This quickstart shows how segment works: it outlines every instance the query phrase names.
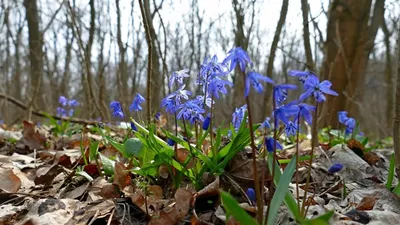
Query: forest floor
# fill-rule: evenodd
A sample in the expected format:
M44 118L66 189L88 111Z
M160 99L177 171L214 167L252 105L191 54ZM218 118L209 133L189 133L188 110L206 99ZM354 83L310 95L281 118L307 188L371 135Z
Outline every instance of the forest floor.
M230 192L241 203L241 207L254 217L256 209L253 202L246 197L245 190L254 184L251 154L247 148L237 154L226 167L224 173L217 177L203 176L204 187L197 189L183 178L180 188L175 188L170 178L175 174L161 165L157 169L157 179L149 180L133 172L132 163L122 160L119 153L113 145L105 144L103 136L89 126L81 126L65 135L60 135L55 132L53 127L44 125L40 126L24 121L22 126L8 127L4 125L0 128L0 224L163 224L239 224L231 218L227 221L225 212L219 199L220 188ZM328 147L322 145L314 151L315 158L312 165L310 192L306 205L308 209L307 214L309 218L324 214L327 210L335 210L329 224L400 224L400 198L391 191L392 185L387 183L389 175L392 149L377 149L367 152L358 143L350 143ZM308 161L300 161L298 174L294 176L289 186L290 192L296 197L296 178L299 182L299 196L303 197L308 165ZM276 224L295 224L289 211L282 204L276 219ZM127 129L114 127L106 130L110 137L121 142L127 134ZM296 151L293 146L279 152L278 156L280 160L290 159ZM309 140L305 140L300 143L300 156L310 155L311 149ZM338 173L328 173L329 165L338 161L345 167ZM102 155L98 158L92 156L94 147ZM271 180L267 175L266 182L268 187ZM391 184L397 184L397 180L394 176ZM118 159L117 161L107 160L103 157ZM281 169L285 168L286 163L280 163ZM269 190L266 188L266 199ZM83 151L86 159L81 156Z

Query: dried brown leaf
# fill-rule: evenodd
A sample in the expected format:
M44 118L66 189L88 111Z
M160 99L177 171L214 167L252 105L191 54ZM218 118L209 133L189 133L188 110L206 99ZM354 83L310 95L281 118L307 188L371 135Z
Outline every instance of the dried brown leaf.
M117 162L115 163L114 172L114 179L113 184L115 184L122 190L127 186L131 184L131 174L129 170L125 167L123 163L119 162Z
M21 181L19 177L15 175L13 171L11 169L7 169L0 172L0 189L6 192L13 193L18 191L21 186Z
M374 197L370 196L365 196L361 201L356 208L358 210L372 210L375 204L378 199Z
M40 134L38 130L36 128L35 124L31 123L27 121L23 121L24 128L23 131L23 138L19 141L21 142L30 149L32 150L35 149L44 149L44 145L46 141L46 137L44 135Z
M47 165L41 167L36 170L36 176L34 179L35 184L38 185L43 184L46 186L50 185L55 177L62 171L62 168L58 165Z

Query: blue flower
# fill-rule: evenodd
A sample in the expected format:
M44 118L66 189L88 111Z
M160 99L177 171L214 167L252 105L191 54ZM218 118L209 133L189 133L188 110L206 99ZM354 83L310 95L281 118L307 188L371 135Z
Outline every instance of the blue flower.
M175 99L173 97L175 96L170 95L166 97L167 98L162 99L161 104L162 109L164 106L167 113L172 113L176 112L176 111L178 107L178 105L176 103Z
M298 131L298 127L297 124L291 121L287 121L289 122L285 124L285 131L287 136L292 136L296 135L297 131Z
M353 131L356 126L356 122L354 118L348 118L344 124L346 127L345 133L348 134L353 133Z
M218 98L219 100L219 92L226 95L228 93L226 87L225 89L225 85L231 86L232 87L233 85L234 84L226 80L218 79L220 78L214 78L216 79L211 80L208 87L208 92L209 94L214 96Z
M290 76L293 76L298 77L299 81L302 81L300 82L304 83L310 75L316 75L313 72L309 71L302 71L294 70L290 70L289 73Z
M193 93L189 92L191 91L185 90L184 91L185 85L182 85L178 90L171 94L173 96L176 98L176 101L179 105L181 102L181 100L182 98L188 100L190 95Z
M346 129L345 130L345 134L349 134L352 133L356 126L356 122L355 119L347 116L348 113L345 111L339 111L338 114L338 118L340 123L345 125Z
M141 111L142 109L141 105L145 100L143 96L138 93L135 96L135 97L130 107L130 111L132 112L133 111Z
M303 101L304 100L310 96L313 95L317 102L322 102L326 101L326 98L324 94L330 94L328 95L338 96L338 93L337 93L329 88L333 85L330 81L325 80L321 82L319 82L319 78L313 75L308 77L304 84L304 88L307 91L300 95L299 101Z
M204 100L205 97L202 95L198 95L197 97L196 95L196 100L194 100L198 102L197 103L200 107L204 109L206 105L208 108L212 108L211 107L214 102L211 98L207 95L206 99Z
M71 117L72 117L74 113L74 109L69 109L68 112L68 116Z
M174 146L175 144L175 143L172 139L168 138L167 143L169 146Z
M175 81L180 84L183 84L183 78L188 77L189 77L188 73L189 71L188 69L184 69L182 70L173 72L172 75L169 80L169 86L170 88Z
M283 104L281 103L287 99L288 91L289 90L293 90L297 89L297 87L296 85L288 84L282 84L278 85L274 85L273 90L274 95L275 99L275 101L279 104Z
M201 115L206 111L195 103L197 102L192 100L190 101L188 101L181 105L180 108L181 109L177 116L177 119L183 119L188 121L192 124L193 124L197 121L201 122L204 121L204 117Z
M276 108L274 112L274 115L276 119L276 124L280 121L281 121L285 124L287 124L289 121L289 117L295 115L299 112L299 106L297 105L290 104L286 105L283 105L279 107Z
M273 80L268 77L267 77L255 72L249 72L246 77L245 82L245 97L247 97L249 93L250 89L250 84L254 87L256 91L260 93L263 92L263 85L259 82L261 81L273 84L274 82Z
M228 56L223 60L223 64L227 65L229 61L230 65L230 71L233 71L236 67L238 63L242 72L244 72L246 68L247 63L248 64L252 65L252 62L246 51L244 51L241 47L237 47L232 49L228 52Z
M72 107L76 107L79 106L79 102L74 99L72 99L68 101L68 106Z
M110 109L112 109L112 115L113 117L117 117L124 118L124 114L123 113L121 104L117 101L112 101L110 104Z
M265 140L265 144L267 151L271 153L272 152L274 152L274 140L276 140L272 137L266 137ZM283 148L281 144L277 141L276 142L276 149L278 149L282 150Z
M252 204L255 204L256 200L256 196L255 191L253 188L248 188L246 192L247 195Z
M216 76L219 76L226 75L226 66L223 64L218 62L218 59L216 55L215 54L212 58L208 57L206 57L204 61L200 66L200 74L203 78L205 80L208 78L212 78Z
M270 122L270 117L266 117L266 118L261 124L260 129L270 129L271 127L269 120Z
M237 107L232 115L232 123L235 130L236 131L238 130L244 118L246 110L247 110L247 105L243 105L242 107L238 108Z
M67 115L67 111L63 108L61 107L57 107L56 111L57 109L57 116L64 117L68 116Z
M160 120L161 113L159 112L157 112L154 117L155 117L155 120L158 121Z
M298 103L300 117L303 117L306 122L310 125L312 124L312 116L311 111L315 111L316 107L311 105L309 105L305 103L300 103L299 105ZM295 119L295 123L297 123L297 118L298 120L297 116Z
M341 171L343 169L343 165L339 163L337 163L333 164L328 170L328 173L332 173L331 174Z
M59 99L59 103L64 107L68 105L68 99L66 97L62 96L60 96Z
M133 131L137 131L137 127L136 127L135 123L131 122L130 121L130 126Z
M348 112L344 111L339 111L338 114L338 118L339 122L343 124L348 120L348 115L347 117Z
M210 115L207 115L207 116L204 121L202 127L203 130L208 130L209 126L210 126L210 122L211 120Z

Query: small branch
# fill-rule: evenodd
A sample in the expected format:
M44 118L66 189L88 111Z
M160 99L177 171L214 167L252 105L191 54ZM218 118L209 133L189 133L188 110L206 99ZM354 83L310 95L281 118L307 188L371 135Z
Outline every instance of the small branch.
M37 110L32 109L31 112L34 115L47 118L49 116L57 120L66 120L70 122L88 125L95 125L99 123L98 121L94 121L77 118L66 117L62 117L52 114L46 113L45 111ZM27 110L29 107L22 102L17 99L3 93L0 93L0 98L4 99L14 104L24 110Z

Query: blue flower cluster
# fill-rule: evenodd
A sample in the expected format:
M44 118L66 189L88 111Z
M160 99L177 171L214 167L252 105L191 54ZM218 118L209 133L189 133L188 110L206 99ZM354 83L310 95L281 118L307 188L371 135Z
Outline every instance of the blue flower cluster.
M345 135L353 133L353 129L354 130L356 126L356 122L355 119L347 116L348 112L344 111L339 111L338 114L338 119L341 124L345 125Z
M117 117L123 119L124 119L125 116L123 111L122 106L119 101L112 101L110 104L111 113L113 117ZM134 98L132 103L129 109L131 112L135 111L139 111L143 110L141 106L142 103L146 101L145 100L143 96L138 93L137 93Z
M303 85L304 92L300 95L299 99L286 104L283 103L287 100L288 90L295 90L297 86L289 84L283 84L273 85L273 99L277 105L273 113L274 119L275 117L274 126L277 127L281 121L285 127L285 132L287 136L295 136L299 130L298 120L302 118L310 125L312 122L312 114L311 112L316 110L316 107L305 103L303 101L310 97L314 97L315 101L319 103L326 101L325 94L336 96L338 95L336 92L330 89L332 85L329 81L325 80L320 82L318 77L310 71L303 71L291 70L288 75L298 77ZM264 142L267 150L271 153L273 150L273 145L274 139L270 137L266 137ZM263 121L261 128L270 128L269 121ZM277 142L277 149L281 149L283 147Z
M60 96L59 98L59 102L60 106L56 108L57 114L57 116L64 117L72 117L74 113L75 109L75 107L79 106L79 102L77 100L73 99L69 99L64 96Z

